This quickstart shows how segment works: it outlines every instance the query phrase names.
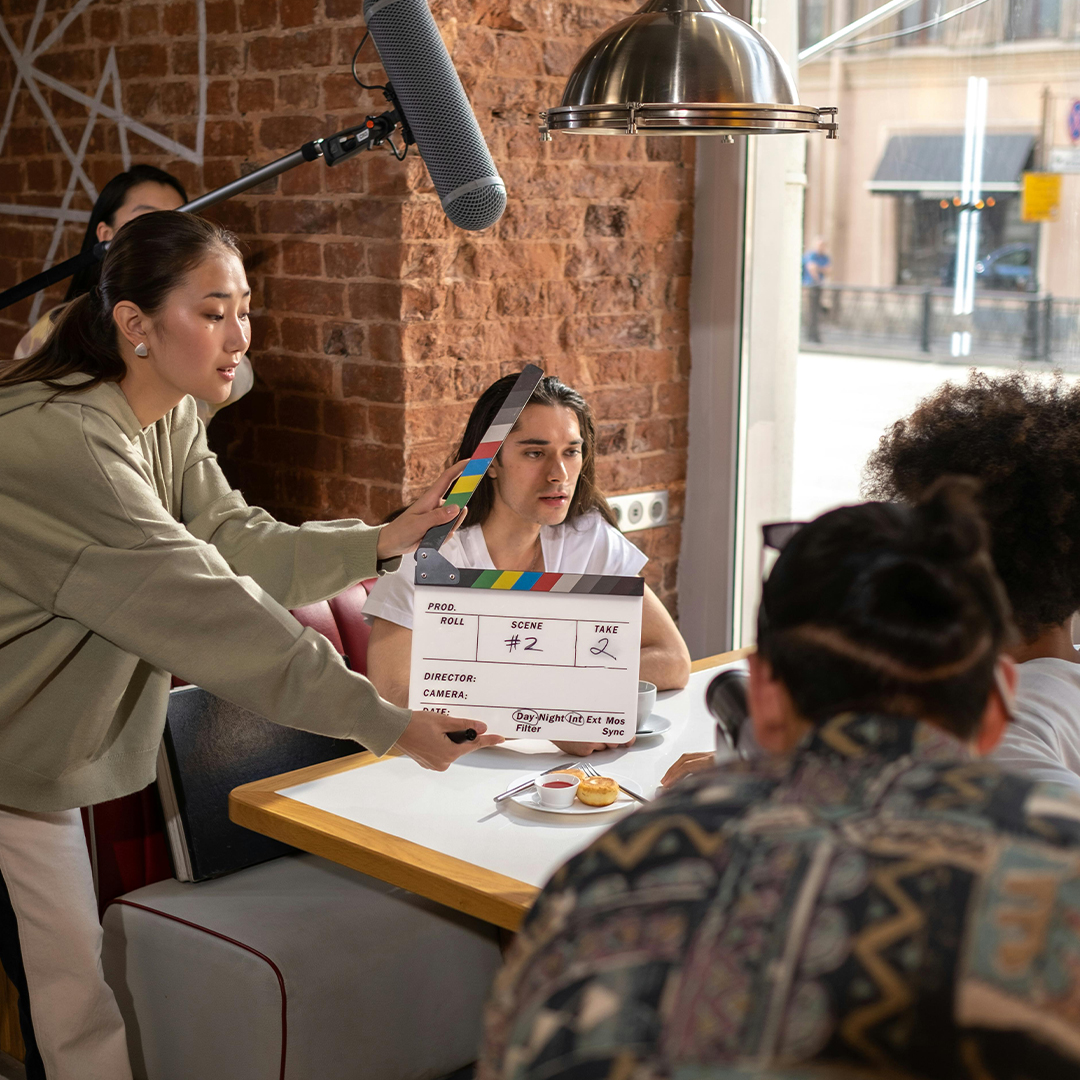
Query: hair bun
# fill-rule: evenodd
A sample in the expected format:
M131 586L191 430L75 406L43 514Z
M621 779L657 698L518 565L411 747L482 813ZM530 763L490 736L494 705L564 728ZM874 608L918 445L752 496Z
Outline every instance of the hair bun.
M867 569L853 585L851 596L853 604L872 618L877 615L886 616L892 621L909 619L914 622L939 623L955 619L959 613L961 605L956 590L949 577L923 559L910 556L886 556Z
M951 573L925 558L913 555L884 555L866 568L853 583L838 621L854 640L872 641L898 658L918 667L934 668L944 660L952 660L967 651L965 624L971 619L971 598L958 589Z
M980 484L970 477L945 476L931 486L924 497L915 508L912 518L912 550L936 561L968 561L987 553L989 548L988 532L977 502Z

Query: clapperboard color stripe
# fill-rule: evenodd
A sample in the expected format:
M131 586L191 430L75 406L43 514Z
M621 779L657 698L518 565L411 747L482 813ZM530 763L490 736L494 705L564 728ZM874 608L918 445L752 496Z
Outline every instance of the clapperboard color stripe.
M523 572L465 568L457 568L457 578L452 581L439 580L439 584L458 587L518 591L587 594L626 595L643 595L644 581L639 577L608 576L561 573Z

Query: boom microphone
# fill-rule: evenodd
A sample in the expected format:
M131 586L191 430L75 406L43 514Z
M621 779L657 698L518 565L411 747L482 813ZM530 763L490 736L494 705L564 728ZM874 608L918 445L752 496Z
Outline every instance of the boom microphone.
M426 0L364 0L364 18L396 97L395 102L414 138L449 220L463 230L483 230L498 221L506 206L506 192Z

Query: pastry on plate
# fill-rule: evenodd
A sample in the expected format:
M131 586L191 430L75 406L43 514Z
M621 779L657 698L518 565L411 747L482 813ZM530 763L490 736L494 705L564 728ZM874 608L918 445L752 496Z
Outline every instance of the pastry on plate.
M579 785L577 792L577 798L586 805L595 806L607 806L615 802L618 797L620 790L616 781L608 777L596 776L586 776Z

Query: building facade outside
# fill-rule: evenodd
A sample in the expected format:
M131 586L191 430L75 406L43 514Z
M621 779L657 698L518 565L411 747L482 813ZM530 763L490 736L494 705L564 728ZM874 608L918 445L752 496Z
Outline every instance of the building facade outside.
M807 101L827 100L840 106L840 141L808 140L805 249L824 236L831 259L829 281L857 286L951 286L954 281L959 185L968 78L974 76L988 79L984 198L976 274L976 290L1014 291L1080 298L1080 173L1062 176L1059 219L1041 224L1022 222L1020 213L1022 173L1045 168L1051 146L1080 145L1069 129L1070 114L1080 99L1080 4L1075 0L989 0L977 5L918 0L897 16L874 26L850 42L800 67L800 95ZM800 0L802 48L881 5L874 0ZM970 9L941 23L934 20L963 7Z

